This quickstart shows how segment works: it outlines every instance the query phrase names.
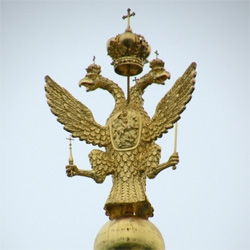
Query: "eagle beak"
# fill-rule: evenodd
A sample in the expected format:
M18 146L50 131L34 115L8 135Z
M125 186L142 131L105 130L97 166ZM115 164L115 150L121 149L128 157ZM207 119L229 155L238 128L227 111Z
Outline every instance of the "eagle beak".
M81 79L78 84L80 88L82 86L84 86L85 87L87 92L90 91L91 86L95 85L94 84L93 80L89 79L91 78L86 77L82 79Z
M170 79L170 73L164 70L164 71L157 75L154 80L155 80L155 82L163 85L165 84L164 82L168 79Z

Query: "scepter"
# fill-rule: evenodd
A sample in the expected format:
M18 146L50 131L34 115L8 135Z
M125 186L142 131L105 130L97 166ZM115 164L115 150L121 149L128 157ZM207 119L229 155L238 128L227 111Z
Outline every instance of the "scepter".
M74 140L70 134L69 138L65 138L68 140L69 140L69 164L70 166L74 165L74 161L72 151L72 140ZM73 173L71 169L71 178L73 175Z
M178 152L177 151L177 138L178 128L178 124L177 121L175 125L174 140L174 153ZM172 169L175 170L177 168L175 164L173 167L172 165Z

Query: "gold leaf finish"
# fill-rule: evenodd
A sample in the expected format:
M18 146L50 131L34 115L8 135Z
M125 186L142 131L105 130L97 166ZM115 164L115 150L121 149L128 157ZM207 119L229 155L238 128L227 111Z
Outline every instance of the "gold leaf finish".
M165 94L156 107L154 116L150 118L144 108L144 102L143 95L146 88L152 84L164 85L166 80L170 79L170 73L165 70L163 61L158 58L159 52L155 52L156 58L149 63L151 70L135 81L134 86L130 87L130 77L141 73L152 49L143 36L133 33L130 24L130 18L136 14L128 9L128 14L122 18L127 19L128 23L125 32L110 39L107 44L107 51L112 60L112 64L116 73L127 77L127 98L118 84L101 75L101 67L95 63L95 55L92 62L86 70L87 74L79 82L80 87L85 87L88 93L99 88L110 93L116 102L113 109L104 126L96 122L90 109L71 95L68 91L59 85L48 76L45 77L46 84L45 88L47 101L52 113L56 116L58 121L63 124L65 130L72 134L69 138L70 144L70 150L69 163L66 167L66 173L68 177L81 176L91 178L97 183L103 183L107 175L112 175L113 184L109 195L104 206L105 211L110 220L99 232L95 240L94 249L99 250L123 249L130 250L161 250L165 249L164 241L159 231L148 218L153 216L154 210L146 195L146 182L147 178L153 179L162 171L170 167L174 170L179 162L179 156L177 150L177 122L192 96L194 89L196 73L196 63L191 63L182 76L178 78L170 90ZM91 166L89 170L81 170L74 164L71 141L73 136L90 144L105 148L104 150L94 149L88 155ZM175 125L174 151L167 162L160 163L161 155L161 147L154 142ZM103 103L99 102L101 111Z
M170 74L163 68L164 64L157 58L151 64L152 70L141 78L137 80L135 85L131 89L131 101L127 103L122 90L117 84L106 78L100 76L100 66L93 64L88 67L86 76L79 83L80 86L86 87L88 91L92 91L98 88L108 91L115 100L115 106L105 126L98 124L94 119L92 112L83 104L74 98L68 91L61 87L48 76L45 79L47 83L45 87L48 103L51 108L52 113L58 117L58 121L63 124L65 129L73 134L72 136L101 147L105 147L105 151L95 149L90 152L89 157L92 168L91 170L80 170L76 165L70 164L66 167L67 175L71 177L77 175L88 177L93 179L98 183L102 183L105 179L107 175L112 175L113 181L113 186L109 196L104 207L107 216L111 219L119 218L125 216L135 216L146 219L153 216L153 209L146 195L146 178L155 178L156 175L166 168L177 165L179 161L178 153L174 152L166 163L159 164L161 153L161 147L155 143L155 140L160 137L170 129L180 119L180 115L184 110L186 105L190 100L194 87L196 72L196 64L192 63L185 72L176 82L173 86L157 105L155 113L151 120L143 107L143 100L142 96L146 87L153 83L163 84L166 79L170 78Z
M128 217L112 220L106 223L97 234L94 245L94 250L139 250L161 250L165 249L165 246L163 238L159 230L153 223L148 220L138 218Z

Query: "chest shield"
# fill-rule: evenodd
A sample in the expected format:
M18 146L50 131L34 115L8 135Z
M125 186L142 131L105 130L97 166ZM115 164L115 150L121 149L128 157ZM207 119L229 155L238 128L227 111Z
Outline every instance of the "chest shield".
M137 113L133 111L127 110L128 111L123 111L119 113L114 117L110 123L110 127L111 141L114 149L118 151L132 150L133 149L137 147L140 141L141 137L141 126L142 128L141 117Z

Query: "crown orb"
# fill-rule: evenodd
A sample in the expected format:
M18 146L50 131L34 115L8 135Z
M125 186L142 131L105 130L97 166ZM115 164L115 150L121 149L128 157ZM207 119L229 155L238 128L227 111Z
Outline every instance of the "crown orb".
M124 45L127 49L131 49L137 44L135 43L139 41L138 40L137 36L133 33L129 31L127 31L118 36L118 41Z

